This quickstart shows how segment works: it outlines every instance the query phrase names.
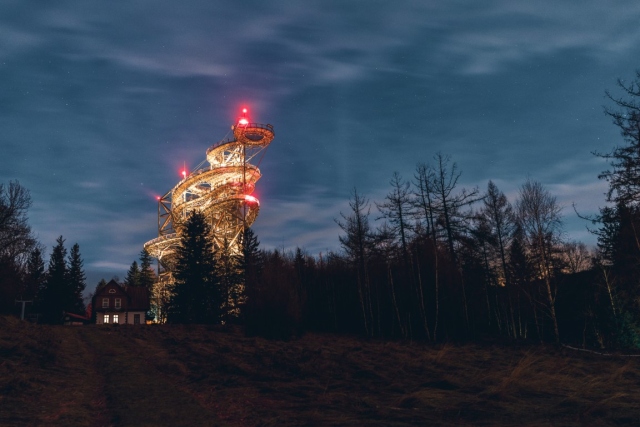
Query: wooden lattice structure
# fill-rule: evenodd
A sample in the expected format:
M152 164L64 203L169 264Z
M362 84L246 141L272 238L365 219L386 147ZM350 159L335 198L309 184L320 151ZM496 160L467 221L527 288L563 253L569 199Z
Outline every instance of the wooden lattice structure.
M275 136L273 126L249 122L244 108L242 117L232 127L233 137L216 143L206 151L206 167L198 169L188 174L184 171L182 180L158 200L158 237L146 243L144 247L159 262L159 281L157 289L165 289L166 283L170 282L170 276L175 258L175 252L186 220L194 210L204 213L211 226L211 238L216 248L226 243L234 253L240 251L241 241L245 227L251 226L257 217L260 207L259 200L252 194L261 175L259 168L252 161L259 160L258 156L271 142Z

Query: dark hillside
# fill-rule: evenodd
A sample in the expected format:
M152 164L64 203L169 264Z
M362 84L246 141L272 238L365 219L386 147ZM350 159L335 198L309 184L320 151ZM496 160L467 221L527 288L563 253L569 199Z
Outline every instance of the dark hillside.
M369 341L347 336L312 334L287 342L245 337L240 331L198 326L102 327L53 327L32 325L9 318L0 318L0 425L120 426L163 425L297 426L302 425L563 425L638 425L640 421L640 359L628 357L607 357L548 346L452 345L428 345L413 343Z

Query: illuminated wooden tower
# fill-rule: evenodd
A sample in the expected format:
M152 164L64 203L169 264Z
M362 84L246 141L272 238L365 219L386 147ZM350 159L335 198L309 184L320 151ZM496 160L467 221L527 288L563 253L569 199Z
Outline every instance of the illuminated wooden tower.
M171 273L175 260L175 250L179 243L184 224L192 211L203 212L211 227L211 238L215 247L221 247L226 241L232 252L240 252L244 228L252 225L257 216L260 208L259 200L252 195L261 174L257 166L251 163L270 144L274 137L274 126L249 122L246 107L242 115L232 127L233 137L216 143L206 151L206 161L209 165L189 173L182 171L183 178L168 192L158 199L158 237L146 243L144 247L154 257L158 259L160 275L156 288L165 289L171 278Z

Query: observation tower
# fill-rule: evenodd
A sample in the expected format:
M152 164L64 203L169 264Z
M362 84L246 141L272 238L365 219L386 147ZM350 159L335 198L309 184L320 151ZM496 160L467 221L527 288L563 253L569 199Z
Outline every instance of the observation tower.
M226 243L234 254L240 252L244 228L251 226L257 217L260 206L259 200L251 194L262 173L252 161L259 165L262 156L258 157L274 138L273 125L253 123L247 118L247 109L243 108L241 116L231 128L234 137L220 141L206 150L206 158L192 173L182 170L182 179L169 191L158 199L158 237L147 242L144 247L151 255L159 260L159 284L168 282L175 260L175 250L178 246L185 223L191 212L198 211L204 214L211 228L211 238L216 248L222 247ZM208 162L208 166L202 167Z

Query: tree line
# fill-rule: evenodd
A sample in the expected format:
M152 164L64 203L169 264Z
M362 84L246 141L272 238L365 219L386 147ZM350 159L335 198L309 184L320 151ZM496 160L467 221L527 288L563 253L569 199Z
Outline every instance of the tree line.
M35 237L28 222L28 211L32 204L30 192L17 181L11 181L8 185L0 184L0 314L13 314L21 312L21 303L25 300L25 311L29 318L41 323L58 324L63 322L65 313L72 313L92 319L93 315L91 305L85 305L86 275L79 245L75 242L68 251L63 236L59 236L52 250L47 265L44 260L44 247ZM123 283L128 286L140 286L151 290L156 280L152 265L153 261L148 252L143 249L140 254L140 265L134 261ZM97 290L108 283L103 279L97 285Z
M43 258L43 247L34 236L28 222L27 212L31 205L30 192L17 181L11 181L8 185L0 184L0 314L16 313L16 306L24 301L28 308L27 312L37 316L38 321L46 323L62 323L64 313L85 314L83 295L86 285L86 278L79 246L76 242L68 252L65 246L65 239L61 236L57 239L46 267Z
M419 163L409 180L394 172L385 200L372 202L354 187L349 202L349 209L336 220L343 233L339 237L341 251L313 256L298 248L292 252L259 249L257 237L247 228L241 254L233 254L228 247L214 248L205 236L209 233L204 217L195 213L188 222L177 256L173 296L165 301L169 323L243 323L248 332L274 336L287 336L307 330L359 333L370 337L416 339L433 341L475 339L480 338L566 342L599 347L632 347L638 345L640 302L636 280L640 263L640 134L640 73L632 84L618 83L624 94L620 99L606 92L614 107L604 111L621 131L625 144L606 154L593 153L610 161L611 168L599 176L609 182L608 205L597 215L588 218L599 241L596 250L589 250L584 243L564 239L561 209L556 199L541 183L528 178L520 187L516 199L511 200L490 180L485 190L461 188L459 166L448 156L438 152L429 164Z
M527 178L512 201L490 180L485 189L461 187L459 166L448 156L438 152L429 163L419 163L408 180L394 172L389 182L389 191L383 200L372 202L354 187L349 200L349 210L338 217L340 250L312 256L299 247L295 251L263 250L250 227L246 229L239 254L226 243L217 248L212 245L206 220L196 212L189 218L177 252L170 296L160 302L169 323L241 323L249 333L284 338L307 331L327 331L360 334L377 338L420 339L430 341L484 339L527 340L561 342L600 347L638 347L640 326L640 297L637 282L640 263L640 72L632 83L618 82L621 97L606 92L613 106L604 110L621 132L623 143L607 153L593 153L607 160L611 166L598 177L608 182L607 205L596 215L586 217L597 237L597 247L591 251L582 243L564 239L561 209L555 198L540 182ZM27 295L38 301L56 301L56 310L79 310L84 278L78 246L74 245L68 257L61 236L45 271L40 247L31 234L25 215L30 203L28 192L14 181L7 187L0 186L0 290L3 294L1 309L7 312L15 295ZM142 253L140 266L134 261L125 280L128 285L149 287L154 276L148 255Z
M640 343L640 288L637 280L640 264L640 72L630 84L618 80L621 97L606 93L613 106L604 110L621 132L623 143L608 153L593 153L609 162L610 168L598 176L608 182L607 204L597 215L586 217L597 237L597 247L592 251L583 243L564 239L561 209L556 199L541 183L528 178L520 187L516 199L511 200L490 180L485 190L460 188L458 166L450 157L438 152L429 164L418 164L410 180L394 172L385 200L372 202L354 187L348 209L336 221L342 230L340 251L312 257L299 248L289 253L276 250L258 251L251 275L246 277L247 304L245 321L248 331L284 336L308 329L363 334L371 337L439 340L463 340L480 338L564 342L600 347L638 347Z

